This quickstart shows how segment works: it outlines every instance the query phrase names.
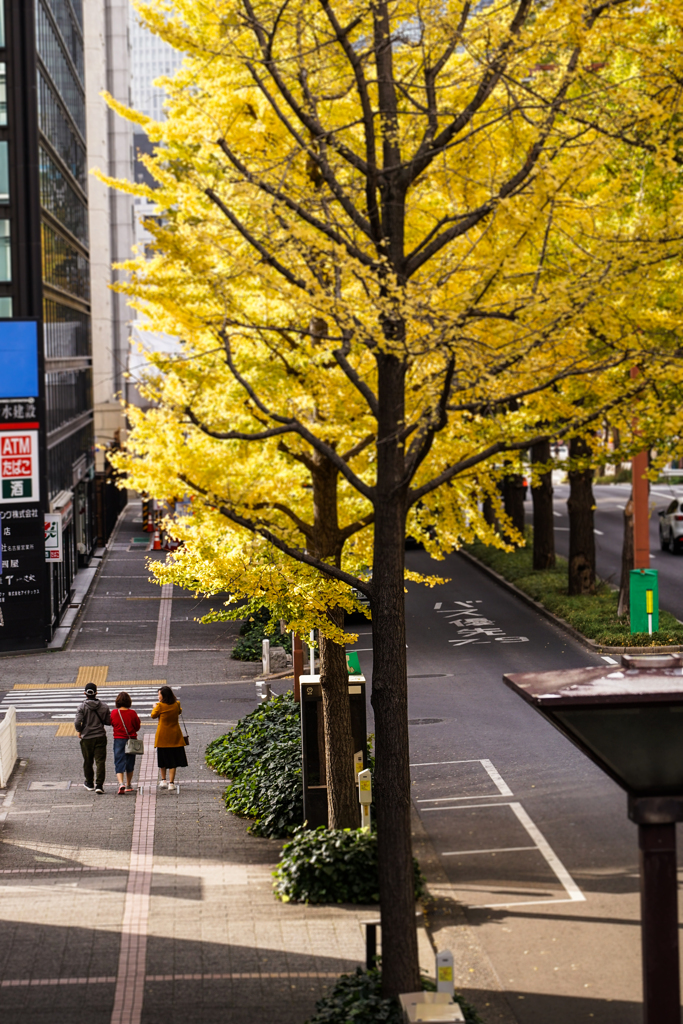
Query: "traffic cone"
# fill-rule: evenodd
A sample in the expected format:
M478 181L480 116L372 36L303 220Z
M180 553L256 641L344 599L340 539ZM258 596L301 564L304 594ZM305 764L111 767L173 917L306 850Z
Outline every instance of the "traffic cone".
M161 550L161 542L160 531L158 527L155 527L154 531L153 550Z

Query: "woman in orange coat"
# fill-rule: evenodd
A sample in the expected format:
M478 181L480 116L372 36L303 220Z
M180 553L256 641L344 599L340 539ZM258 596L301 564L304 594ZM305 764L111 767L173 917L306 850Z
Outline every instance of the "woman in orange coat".
M159 789L173 789L176 769L187 766L184 737L179 724L179 719L182 709L170 686L164 685L158 691L159 701L151 711L151 717L159 719L155 736L155 745L161 777ZM167 788L166 775L169 770L169 780Z

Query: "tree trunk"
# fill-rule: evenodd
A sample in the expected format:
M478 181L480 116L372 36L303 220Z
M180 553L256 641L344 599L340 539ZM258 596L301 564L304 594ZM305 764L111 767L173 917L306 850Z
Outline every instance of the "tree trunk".
M621 573L618 608L618 616L628 615L630 611L630 572L634 567L633 506L632 491L624 510L623 517L624 526L622 550Z
M553 492L551 471L539 475L531 491L533 504L533 569L538 570L547 570L555 567L556 561L554 538ZM531 448L531 463L547 464L550 460L550 440L543 440Z
M353 759L354 749L351 721L345 648L321 636L319 640L320 648L320 670L325 743L325 757L328 815L328 827L332 829L355 828L360 827L360 813L356 791ZM343 611L337 609L327 612L339 625L343 625Z
M483 502L482 508L482 512L484 520L488 525L495 528L496 524L496 518L492 497L486 497Z
M569 541L568 595L590 594L595 592L595 548L594 525L594 501L592 489L592 468L569 470L570 496L567 502L570 534ZM569 454L572 459L588 458L591 451L583 438L571 438L569 448Z
M358 828L360 821L353 760L354 752L345 650L342 646L320 636L320 675L325 746L325 766L329 828ZM309 464L313 486L314 520L311 545L316 558L334 558L335 564L340 565L343 541L340 535L337 512L337 495L338 471L332 464L314 454ZM343 612L339 609L328 609L328 616L339 625L343 625Z
M620 431L618 427L612 427L612 433L613 445L615 449L619 448L621 444ZM615 476L619 473L622 467L621 461L613 463L615 472Z
M523 491L523 476L519 474L511 474L504 477L502 487L505 512L514 527L523 537L525 524L524 496Z
M397 436L404 421L404 365L393 355L380 352L376 355L378 370L378 427L374 554L372 588L373 673L372 690L376 741L375 798L377 817L379 880L382 934L382 987L384 996L395 997L401 992L416 991L420 988L412 859L410 810L411 802L405 633L404 586L405 486L402 482L404 466L403 447Z

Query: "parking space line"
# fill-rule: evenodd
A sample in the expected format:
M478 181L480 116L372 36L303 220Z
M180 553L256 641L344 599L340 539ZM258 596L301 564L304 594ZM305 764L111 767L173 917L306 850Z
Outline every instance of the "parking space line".
M510 806L516 816L537 846L540 852L561 883L572 901L585 901L586 898L567 870L552 849L543 835L524 809L520 803L512 802Z
M473 804L441 807L427 808L421 808L422 813L423 812L453 810L469 810L475 808L505 807L512 806L511 801L500 802L501 803L491 804Z
M501 795L506 796L512 796L514 795L512 791L502 778L489 759L482 759L480 763L481 763L487 773L498 789Z
M490 794L492 795L462 796L454 796L435 798L418 798L416 802L418 803L455 801L481 799L499 799L501 794Z
M478 854L496 853L522 851L532 851L538 848L534 845L532 846L521 846L505 848L496 848L477 850L447 851L440 854L443 856L458 856Z
M416 763L410 764L410 767L435 766L453 764L476 763L482 763L480 759L462 759L464 760L442 761L432 762Z

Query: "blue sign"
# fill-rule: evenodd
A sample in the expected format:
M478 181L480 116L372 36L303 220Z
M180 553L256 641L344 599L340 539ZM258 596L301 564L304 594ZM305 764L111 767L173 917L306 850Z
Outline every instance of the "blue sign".
M17 398L38 397L38 327L36 321L24 321L0 320L0 397L5 398Z

